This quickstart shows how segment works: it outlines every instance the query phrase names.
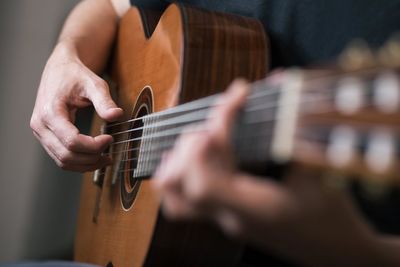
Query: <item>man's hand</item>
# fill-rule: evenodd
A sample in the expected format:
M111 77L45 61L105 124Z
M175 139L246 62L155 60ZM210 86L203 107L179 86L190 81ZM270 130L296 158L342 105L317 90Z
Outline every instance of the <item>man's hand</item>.
M79 3L70 14L64 26L57 45L47 63L41 79L35 106L31 120L31 127L35 135L48 153L62 169L82 172L94 170L110 163L110 158L101 156L101 152L112 142L112 137L107 135L92 137L80 134L74 123L76 110L93 104L100 117L107 121L113 121L121 117L123 112L111 99L109 89L105 81L95 74L102 72L107 61L112 43L115 37L118 19L126 13L130 6L129 0L86 0Z
M101 155L102 151L112 142L112 137L108 135L103 135L92 137L80 134L74 123L76 110L93 104L100 117L107 121L113 121L119 118L124 112L112 101L107 83L85 66L67 44L60 43L55 49L44 70L39 88L35 106L31 120L31 127L35 135L48 153L62 169L82 172L94 170L103 167L111 162L110 158Z
M234 179L236 171L233 161L231 148L229 143L230 129L233 123L234 115L243 102L247 93L246 87L244 81L236 81L228 92L229 105L217 107L210 115L210 119L203 125L201 129L188 129L190 133L183 134L177 142L176 146L171 152L164 155L163 160L155 175L157 187L163 192L163 207L167 215L172 218L198 217L203 215L208 216L214 216L218 209L219 200L214 198L221 198Z
M244 239L265 249L269 250L300 263L312 266L383 266L376 261L378 257L375 234L356 209L347 194L341 189L327 186L321 177L301 171L294 172L279 183L264 177L255 177L238 171L233 164L230 143L230 132L235 114L244 99L246 87L242 82L236 82L226 94L226 103L216 108L209 119L205 124L206 132L192 130L180 137L174 149L165 156L155 176L155 187L161 192L163 209L166 215L174 219L203 218L216 222L227 234Z

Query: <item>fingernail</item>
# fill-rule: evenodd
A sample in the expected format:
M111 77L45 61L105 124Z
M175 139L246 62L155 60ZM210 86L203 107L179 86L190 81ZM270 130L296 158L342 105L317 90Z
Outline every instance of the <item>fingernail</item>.
M121 111L122 112L123 111L122 108L116 107L111 107L113 108L109 108L109 110Z

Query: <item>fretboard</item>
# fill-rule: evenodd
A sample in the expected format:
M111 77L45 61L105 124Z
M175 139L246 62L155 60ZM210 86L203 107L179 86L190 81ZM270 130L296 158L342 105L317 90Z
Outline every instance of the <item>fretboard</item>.
M232 136L232 144L234 153L234 157L239 167L247 170L251 170L268 162L270 158L272 139L273 141L274 130L278 107L278 102L281 94L279 88L267 86L265 82L259 82L253 84L245 104L238 114L235 123ZM220 95L216 95L169 109L163 112L151 114L143 118L143 129L138 156L135 160L133 175L134 178L146 178L151 176L159 164L164 153L172 148L176 140L184 129L189 135L192 130L198 132L209 130L204 127L187 127L190 125L201 122L208 118L211 108L222 103Z

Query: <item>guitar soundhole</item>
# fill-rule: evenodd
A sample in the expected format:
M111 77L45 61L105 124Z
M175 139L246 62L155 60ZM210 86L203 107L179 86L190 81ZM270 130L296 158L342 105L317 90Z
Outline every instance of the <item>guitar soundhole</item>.
M124 209L128 210L132 207L140 189L141 181L140 179L134 178L134 173L137 167L139 156L139 152L144 123L143 123L142 117L152 112L152 96L150 87L145 87L139 97L135 107L132 113L132 121L129 127L130 131L128 137L129 142L126 144L125 153L122 158L123 158L120 168L122 171L120 172L121 198L121 202Z
M114 267L112 262L110 262L105 266L108 267Z

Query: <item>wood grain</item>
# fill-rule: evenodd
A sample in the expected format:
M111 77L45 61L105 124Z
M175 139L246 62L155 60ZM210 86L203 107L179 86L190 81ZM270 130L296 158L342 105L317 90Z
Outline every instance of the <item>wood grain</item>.
M132 8L120 23L117 43L114 55L114 79L118 86L118 103L125 111L125 120L130 119L135 106L140 105L136 100L144 87L149 86L153 94L153 112L224 90L233 79L240 76L252 80L259 79L266 75L268 64L268 43L262 25L255 20L194 9L186 6L173 4L162 15L155 29L156 22L160 18L158 13ZM102 189L92 184L92 173L85 174L82 189L81 200L75 246L75 260L107 266L110 262L115 266L234 266L241 257L241 247L229 240L213 226L203 224L175 223L165 220L160 213L160 200L151 185L151 181L143 181L133 207L127 211L123 210L120 203L120 186L111 184L110 168L106 175ZM100 195L98 205L99 209L97 222L93 222L93 214L96 203L96 194ZM93 135L99 134L101 122L97 117L93 124Z

